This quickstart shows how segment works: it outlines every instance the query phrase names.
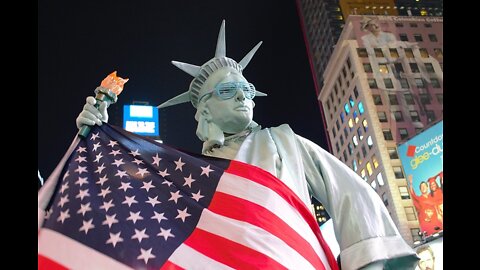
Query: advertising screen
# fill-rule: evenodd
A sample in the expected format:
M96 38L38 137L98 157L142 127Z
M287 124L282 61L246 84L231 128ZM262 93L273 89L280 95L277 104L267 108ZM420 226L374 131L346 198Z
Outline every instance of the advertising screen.
M415 248L417 254L420 259L417 264L415 270L443 270L443 236Z
M157 107L142 105L124 105L123 124L123 128L128 131L141 135L150 136L159 136L159 124L158 109Z
M421 229L427 236L443 230L443 120L404 143L398 146L398 151L400 159L402 163L409 187L410 196L416 208Z

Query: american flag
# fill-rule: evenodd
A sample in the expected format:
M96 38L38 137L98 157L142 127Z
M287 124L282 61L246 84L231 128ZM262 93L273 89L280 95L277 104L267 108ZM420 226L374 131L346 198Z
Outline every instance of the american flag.
M313 215L305 205L286 185L269 173L257 167L240 162L207 157L183 152L112 126L106 124L93 127L88 138L81 140L72 153L62 170L38 237L38 259L39 269L338 269L335 259L323 238Z

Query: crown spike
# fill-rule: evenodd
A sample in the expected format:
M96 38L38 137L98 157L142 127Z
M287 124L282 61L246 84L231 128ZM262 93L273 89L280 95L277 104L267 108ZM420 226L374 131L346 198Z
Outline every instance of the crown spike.
M179 104L189 102L191 101L190 97L190 93L191 92L187 91L159 105L157 108L163 108Z
M200 74L201 67L199 66L194 65L186 63L176 61L172 61L170 62L178 68L192 76L195 77Z
M244 57L239 63L242 68L242 70L244 70L256 52L263 42L264 41L260 41L249 53L245 56Z
M218 37L217 42L216 50L215 55L216 58L222 57L226 57L226 51L225 32L225 20L223 20L221 26Z

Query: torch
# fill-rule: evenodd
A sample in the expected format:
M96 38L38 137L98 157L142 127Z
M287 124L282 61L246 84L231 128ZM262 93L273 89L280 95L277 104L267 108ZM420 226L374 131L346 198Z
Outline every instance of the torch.
M116 70L110 74L102 81L100 86L98 86L95 90L96 97L95 98L97 101L94 106L97 108L100 106L101 102L106 102L108 107L109 105L117 102L118 96L123 90L123 85L130 79L124 79L116 76ZM91 130L91 127L85 124L80 130L78 134L81 138L86 138Z

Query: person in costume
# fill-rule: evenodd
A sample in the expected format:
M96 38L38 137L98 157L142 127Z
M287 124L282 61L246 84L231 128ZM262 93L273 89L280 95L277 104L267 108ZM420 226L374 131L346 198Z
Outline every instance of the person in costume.
M196 133L199 139L203 141L202 154L217 157L249 163L269 172L281 180L300 197L306 206L310 206L312 196L322 202L333 221L335 233L341 250L341 261L342 269L413 269L418 259L414 250L404 241L379 196L357 174L335 157L311 141L295 133L287 123L277 127L263 128L253 120L254 97L267 95L257 90L242 74L261 44L257 44L239 63L226 56L225 35L225 21L220 27L215 56L201 66L172 61L174 65L194 77L187 91L165 102L157 107L162 108L189 102L197 109L195 119L198 123ZM100 124L108 119L107 106L94 107L96 100L89 96L83 110L79 115L76 121L77 126Z

